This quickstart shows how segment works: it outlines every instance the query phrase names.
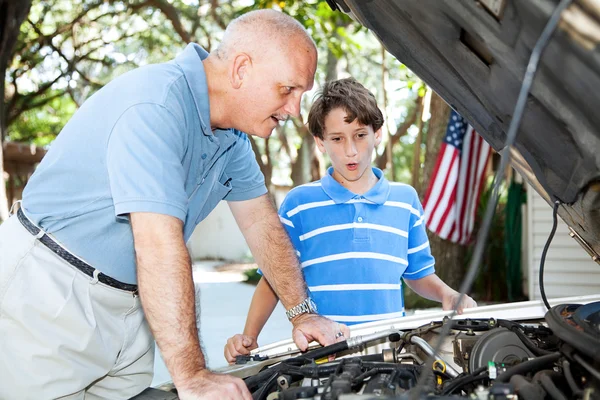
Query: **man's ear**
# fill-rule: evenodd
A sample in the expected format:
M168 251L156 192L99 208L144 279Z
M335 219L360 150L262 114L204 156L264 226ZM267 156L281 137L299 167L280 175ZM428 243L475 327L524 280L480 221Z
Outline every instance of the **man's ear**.
M230 75L230 83L234 89L238 89L243 85L244 79L248 79L248 73L252 66L252 59L248 54L244 53L239 53L234 56L231 66Z
M377 146L381 143L382 139L382 128L380 128L374 133L375 141L375 146Z
M314 136L318 149L322 152L320 153L326 154L326 150L322 139L316 136Z

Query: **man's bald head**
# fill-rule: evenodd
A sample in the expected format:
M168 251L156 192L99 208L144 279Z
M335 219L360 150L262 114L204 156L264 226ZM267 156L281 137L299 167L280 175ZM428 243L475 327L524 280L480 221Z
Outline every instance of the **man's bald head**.
M215 52L219 59L226 60L240 51L259 58L273 50L278 51L289 49L292 43L294 47L304 45L305 49L316 54L316 47L314 42L303 26L293 18L286 14L270 9L264 9L250 12L242 15L234 20L228 25L221 43Z
M249 134L264 138L268 137L276 126L290 116L300 116L301 95L312 88L317 64L317 48L302 25L286 14L273 10L260 10L244 14L230 23L218 49L210 54L203 62L209 88L211 111L211 127L234 128Z

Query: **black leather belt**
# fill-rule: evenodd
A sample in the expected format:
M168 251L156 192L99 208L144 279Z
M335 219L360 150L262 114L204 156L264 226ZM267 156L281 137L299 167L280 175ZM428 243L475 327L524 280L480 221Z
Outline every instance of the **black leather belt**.
M49 236L46 233L37 239L53 252L73 266L94 279L94 272L96 269L73 255L57 243ZM98 281L114 288L135 293L138 289L137 285L124 283L110 277L100 272L97 276ZM33 235L37 237L41 230L36 226L26 217L21 208L18 209L17 216L22 225Z

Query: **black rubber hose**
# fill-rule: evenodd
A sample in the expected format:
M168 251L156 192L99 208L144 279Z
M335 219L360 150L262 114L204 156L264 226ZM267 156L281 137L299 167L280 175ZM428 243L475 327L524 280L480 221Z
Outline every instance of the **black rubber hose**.
M567 398L561 390L556 386L548 374L543 374L540 379L540 383L550 397L551 397L555 400L567 400Z
M553 353L553 352L537 347L525 334L522 330L522 326L515 322L508 320L500 319L497 321L499 326L506 328L514 332L528 349L536 356L541 356Z
M540 385L533 383L529 382L526 378L521 375L515 375L510 378L510 383L514 386L515 390L519 397L519 399L528 400L544 400L546 396L546 392L542 388Z
M564 360L562 364L563 368L564 375L569 386L574 396L580 397L581 396L583 392L582 390L577 383L576 383L572 373L570 363L568 360Z
M268 391L272 385L276 380L276 379L279 374L278 372L275 372L257 391L252 394L252 396L253 400L261 400L267 396L268 395Z
M530 360L514 366L502 373L497 377L496 382L508 382L513 375L521 374L520 375L530 372L538 371L538 370L554 363L561 357L561 353L557 352Z
M537 347L521 330L519 327L513 327L511 330L516 334L523 343L533 354L537 356L541 356L545 355L552 354L553 352Z
M338 342L331 345L319 348L300 355L296 357L288 359L283 361L283 363L290 364L294 364L302 362L309 360L317 360L326 357L330 356L348 349L348 345L347 341L341 341L343 342Z
M262 371L255 375L249 377L245 379L245 383L248 389L250 390L256 386L261 385L269 380L273 374L277 375L280 370L280 365L275 367L271 368Z
M456 390L461 388L471 383L476 382L480 380L489 379L488 374L482 374L478 375L469 375L459 379L457 379L450 385L442 391L442 395L447 395L451 394Z
M541 296L544 304L549 311L551 307L547 299L544 287L544 282L543 278L544 272L545 261L548 250L557 228L557 212L560 202L555 200L553 210L553 225L550 233L541 255L539 273L539 284Z

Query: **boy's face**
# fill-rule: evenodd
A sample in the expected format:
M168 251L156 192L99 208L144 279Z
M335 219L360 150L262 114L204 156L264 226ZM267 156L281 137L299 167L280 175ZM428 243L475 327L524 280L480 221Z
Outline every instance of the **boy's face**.
M381 142L381 129L375 132L371 126L361 125L356 118L351 124L345 121L347 113L343 108L336 108L327 115L324 122L323 140L315 138L320 151L329 155L334 169L334 178L339 182L358 183L363 180L368 180L370 176L371 167L371 161L374 148Z

